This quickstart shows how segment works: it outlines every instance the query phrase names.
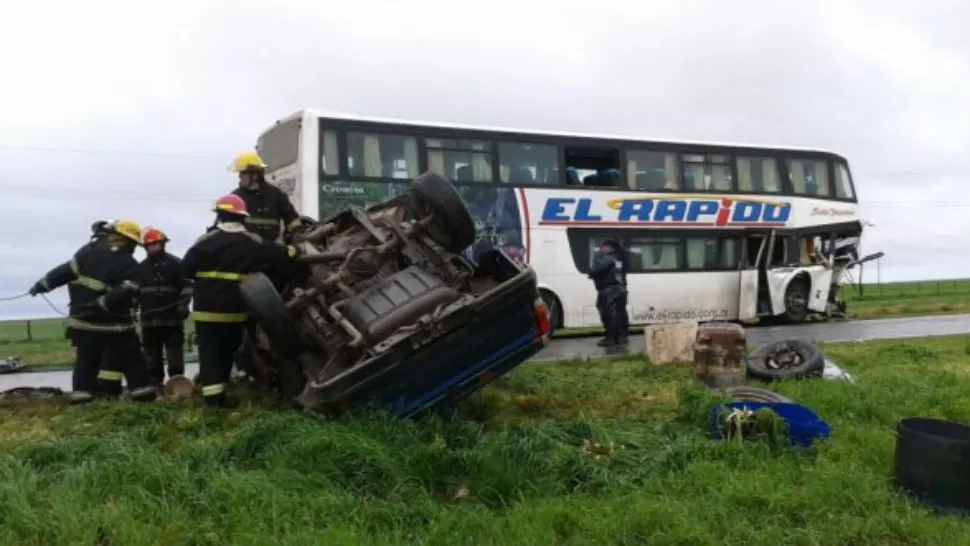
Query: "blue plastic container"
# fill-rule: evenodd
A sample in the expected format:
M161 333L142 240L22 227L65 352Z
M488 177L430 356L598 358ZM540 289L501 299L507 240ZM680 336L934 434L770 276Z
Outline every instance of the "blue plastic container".
M811 410L799 404L787 403L773 403L738 401L712 407L711 426L712 434L719 439L724 437L717 424L720 411L726 406L729 412L735 409L747 409L753 412L763 408L767 408L773 411L787 424L789 441L794 445L809 446L816 440L830 437L830 425Z

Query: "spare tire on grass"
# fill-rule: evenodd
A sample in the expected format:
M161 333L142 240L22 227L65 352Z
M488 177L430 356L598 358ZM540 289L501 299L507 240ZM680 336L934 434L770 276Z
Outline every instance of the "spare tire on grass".
M747 358L747 376L753 378L768 382L780 379L797 379L811 377L821 377L825 366L824 355L821 349L815 344L800 340L787 340L764 344L754 349Z
M462 251L476 241L476 230L474 221L456 188L448 179L438 173L426 172L414 179L410 188L410 199L415 212L422 216L430 213L434 215L435 221L430 236L447 251L457 253Z

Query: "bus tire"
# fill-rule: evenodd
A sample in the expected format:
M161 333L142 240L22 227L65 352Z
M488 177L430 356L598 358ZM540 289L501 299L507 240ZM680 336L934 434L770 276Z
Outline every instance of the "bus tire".
M551 333L563 327L563 317L562 306L559 298L549 291L544 289L539 289L540 296L545 304L549 314Z
M798 379L810 377L821 377L824 371L825 363L824 355L821 349L815 344L800 340L795 339L768 343L757 347L750 353L747 359L747 377L767 382L782 379Z
M808 316L808 303L810 288L810 282L807 277L799 276L792 280L786 288L784 298L784 319L787 323L794 324L802 323L806 321Z
M419 215L429 212L435 216L435 227L429 232L429 236L449 252L459 253L474 243L476 238L476 227L472 217L456 188L446 177L434 172L425 172L413 180L410 189L411 204Z

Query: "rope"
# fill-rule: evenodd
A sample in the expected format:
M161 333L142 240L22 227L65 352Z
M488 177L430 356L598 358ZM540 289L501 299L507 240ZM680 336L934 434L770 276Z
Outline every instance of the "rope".
M40 294L42 298L52 310L61 315L67 317L68 313L63 312L62 310L57 307L54 303L50 301L46 294Z
M24 293L19 295L8 297L0 298L0 302L14 301L29 296L29 293Z
M188 302L191 301L191 297L181 299L174 303L159 307L150 309L147 311L152 313L162 311L176 307ZM40 295L50 308L60 315L68 318L69 313L65 312L58 307L48 298L46 294L40 294ZM131 314L109 312L110 315L123 318L130 318ZM7 301L1 299L0 301Z

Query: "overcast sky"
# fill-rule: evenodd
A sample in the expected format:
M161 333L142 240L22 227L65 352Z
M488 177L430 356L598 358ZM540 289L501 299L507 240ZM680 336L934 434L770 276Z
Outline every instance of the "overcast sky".
M211 220L210 202L236 184L226 167L234 153L252 146L258 133L278 118L307 106L392 117L556 130L819 147L840 152L850 159L864 215L876 225L865 234L864 252L884 250L881 280L967 277L970 256L970 0L696 1L506 2L338 1L66 1L36 0L5 4L0 60L4 76L0 106L0 155L4 168L0 190L0 297L22 293L49 268L66 259L84 242L95 219L125 217L166 230L173 240L169 249L180 256ZM40 298L0 303L0 316L51 315ZM59 290L51 300L66 304L66 290Z

